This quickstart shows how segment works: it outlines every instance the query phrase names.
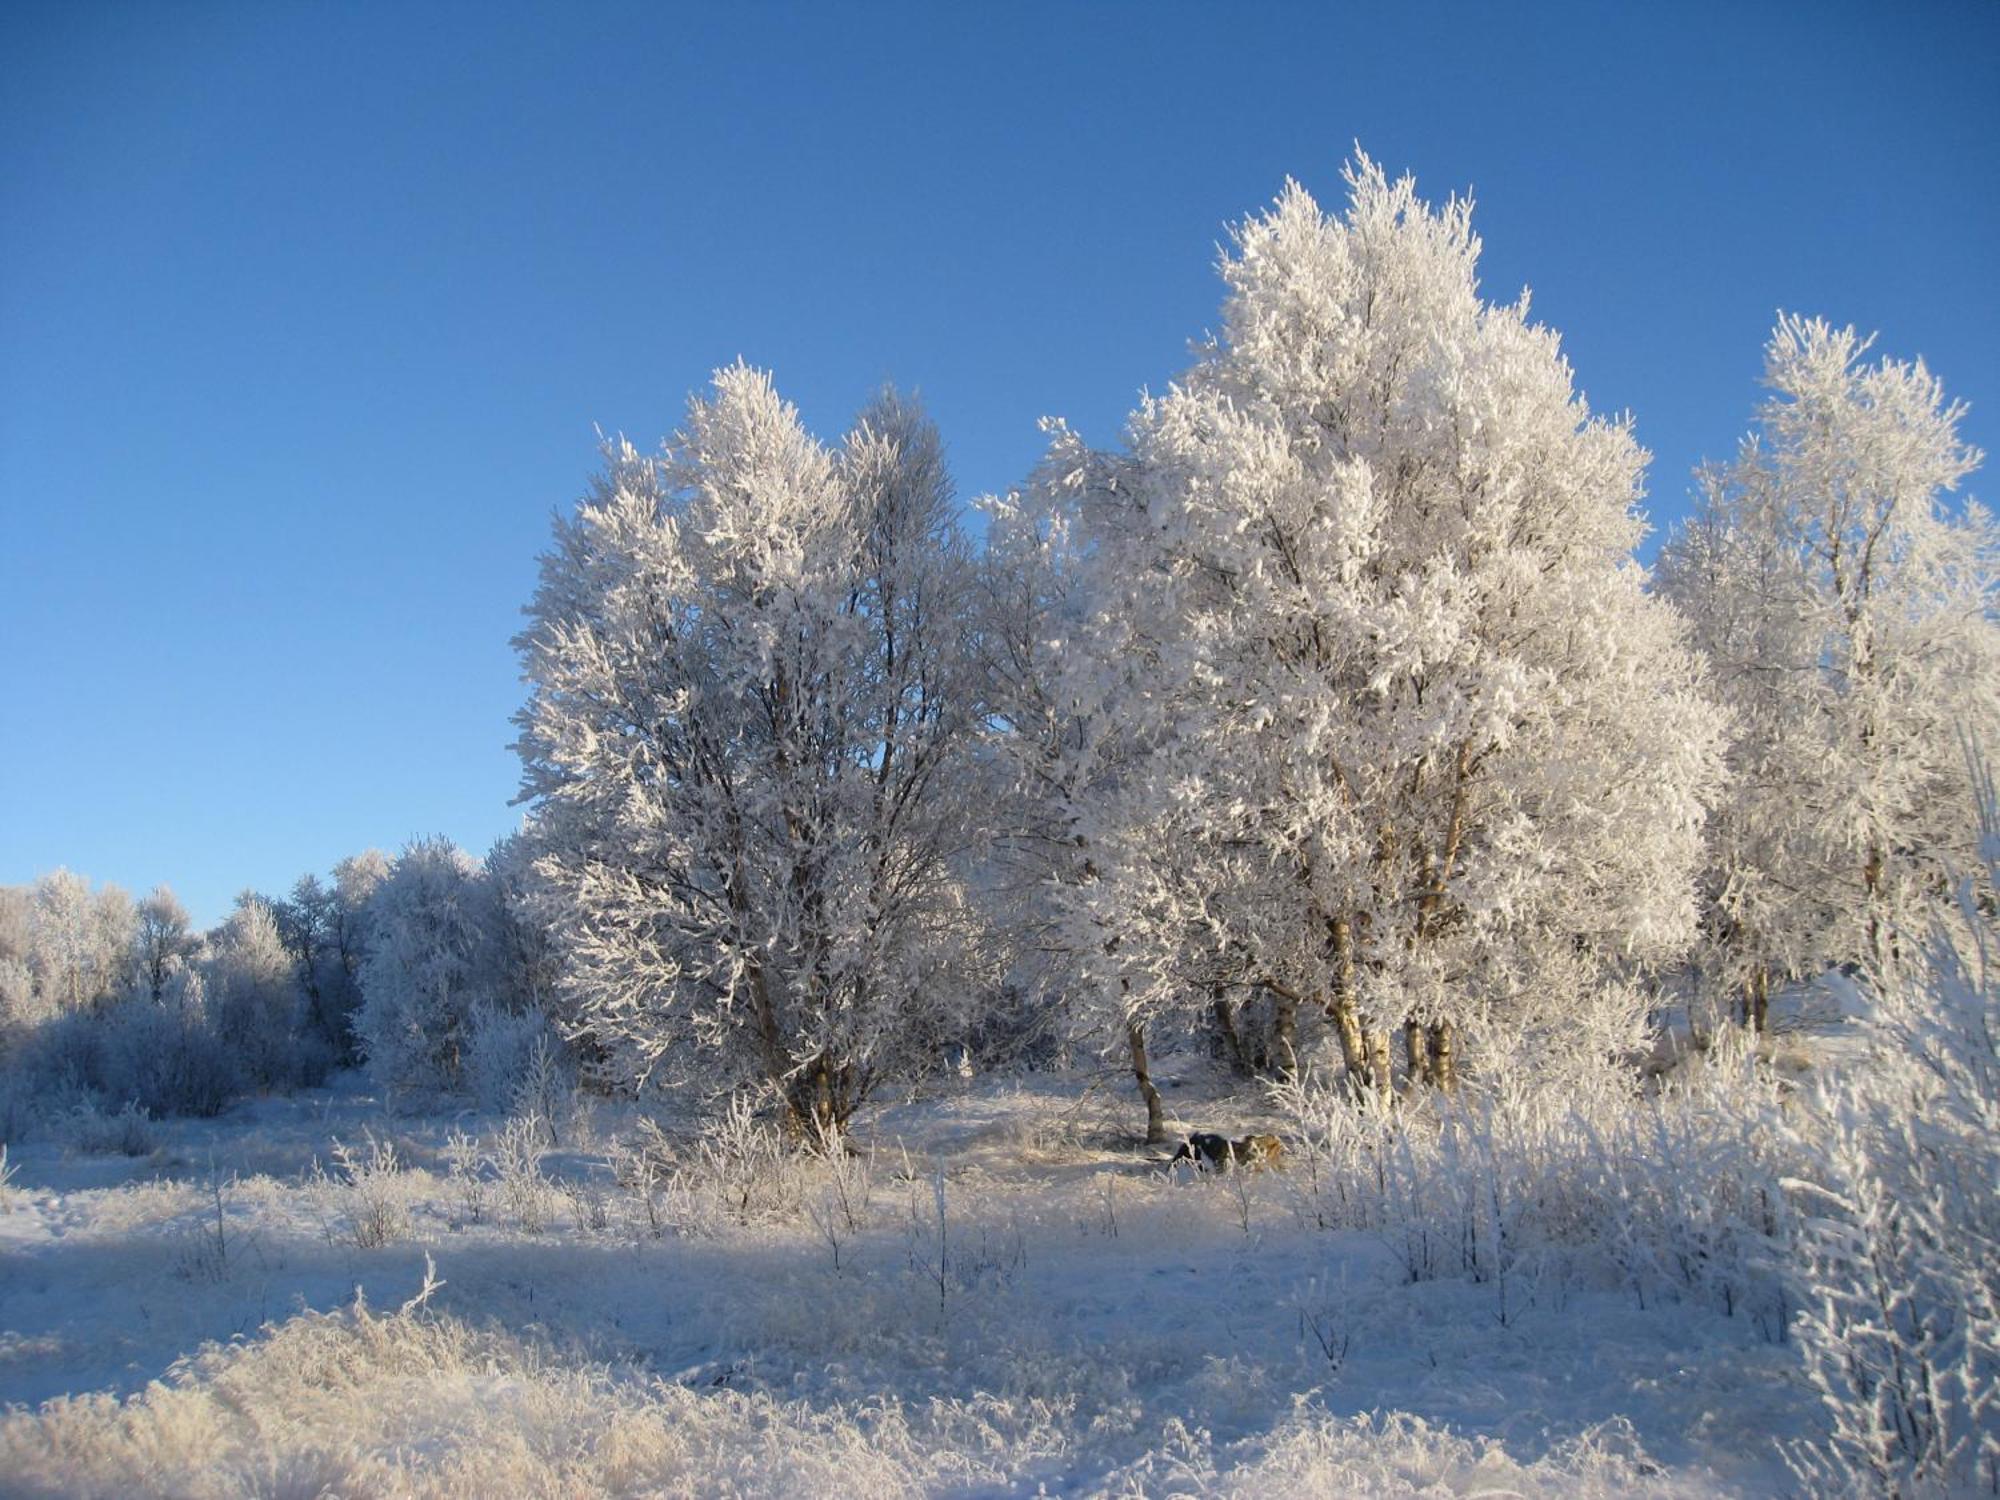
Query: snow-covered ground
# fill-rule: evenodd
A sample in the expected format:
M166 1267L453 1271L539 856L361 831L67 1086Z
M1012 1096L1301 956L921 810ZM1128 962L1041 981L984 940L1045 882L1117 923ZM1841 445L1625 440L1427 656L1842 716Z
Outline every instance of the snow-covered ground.
M1408 1279L1400 1250L1368 1234L1316 1228L1317 1183L1306 1169L1199 1179L1136 1142L1137 1105L1126 1080L1067 1076L987 1082L866 1112L855 1133L861 1156L741 1174L668 1121L651 1159L682 1164L650 1179L634 1152L638 1117L599 1104L540 1159L498 1169L503 1120L390 1114L357 1075L323 1091L250 1103L213 1122L163 1122L146 1157L83 1155L55 1140L16 1147L0 1225L0 1401L0 1491L10 1495L633 1494L1773 1494L1793 1488L1775 1441L1815 1430L1815 1406L1768 1326L1695 1298L1648 1296L1558 1261L1505 1283ZM1202 1065L1162 1069L1182 1129L1284 1128L1225 1104ZM452 1170L454 1132L477 1140L488 1159L475 1174ZM370 1146L394 1146L396 1170L367 1171ZM354 1175L334 1159L334 1140L352 1147Z

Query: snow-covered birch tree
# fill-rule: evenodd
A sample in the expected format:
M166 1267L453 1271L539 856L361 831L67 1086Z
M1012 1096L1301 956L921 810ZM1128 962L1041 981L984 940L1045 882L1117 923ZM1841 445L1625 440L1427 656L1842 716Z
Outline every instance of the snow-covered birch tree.
M116 996L132 978L131 963L137 920L131 897L121 888L110 883L93 890L88 879L62 867L36 880L30 892L27 960L44 1013L73 1012Z
M1704 473L1702 506L1662 553L1662 585L1696 623L1696 642L1712 661L1718 691L1735 717L1731 788L1718 811L1708 893L1706 968L1738 997L1742 1018L1761 1028L1771 981L1866 961L1901 932L1926 933L1929 911L1954 870L1974 869L1976 813L1964 767L1966 742L1990 749L2000 728L2000 535L1989 512L1969 501L1954 515L1946 498L1982 458L1956 432L1963 412L1920 362L1861 362L1872 341L1820 321L1782 317L1765 353L1769 396L1734 462Z
M272 905L253 893L244 892L228 919L212 934L204 984L216 1031L225 1039L241 1065L247 1082L259 1087L295 1086L310 1063L301 1046L302 1005L291 957L282 940Z
M444 837L418 838L405 847L370 893L367 920L370 948L358 974L362 999L353 1023L368 1065L386 1087L421 1095L458 1086L473 1011L491 983L497 927L494 896L478 860Z
M764 374L741 365L719 372L662 460L611 444L607 469L575 516L560 520L519 645L533 696L516 721L539 870L564 964L568 1016L617 1062L628 1080L758 1081L780 1088L795 1124L839 1125L956 998L952 970L974 926L961 875L970 826L965 774L982 722L970 628L971 573L934 427L910 405L888 397L871 407L837 452L813 440Z
M1626 426L1590 416L1552 332L1529 322L1527 305L1481 302L1468 203L1433 209L1363 156L1348 170L1349 209L1329 217L1298 184L1239 230L1224 263L1223 331L1179 382L1132 413L1124 452L1098 455L1060 429L1041 486L1067 495L1091 574L1093 612L1066 665L1072 702L1112 693L1127 758L1077 806L1090 875L1070 885L1073 947L1096 968L1096 988L1130 1020L1208 1007L1220 988L1268 995L1332 1023L1350 1077L1380 1091L1394 1079L1390 1037L1401 1028L1409 1074L1450 1087L1468 1026L1491 1044L1532 1031L1544 1065L1555 1047L1600 1053L1629 1045L1639 1008L1605 980L1615 967L1677 955L1692 938L1703 810L1719 769L1721 724L1675 611L1649 595L1633 557L1644 455Z
M163 1003L171 979L177 967L194 953L198 943L191 929L189 914L170 888L161 883L137 904L133 953L138 988L155 1004Z
M1143 662L1098 657L1089 650L1099 582L1072 484L1073 446L1060 424L1046 424L1060 437L1049 462L1022 491L987 498L981 633L999 766L1005 767L992 802L987 914L1011 959L1010 980L1038 996L1073 1034L1088 1034L1105 1015L1070 1003L1079 983L1090 984L1100 954L1118 941L1072 920L1079 904L1073 887L1098 880L1101 851L1092 841L1100 810L1124 785L1144 756L1141 728L1126 709ZM1165 1104L1151 1078L1145 1009L1114 1007L1112 1045L1123 1045L1146 1106L1148 1143L1165 1141Z

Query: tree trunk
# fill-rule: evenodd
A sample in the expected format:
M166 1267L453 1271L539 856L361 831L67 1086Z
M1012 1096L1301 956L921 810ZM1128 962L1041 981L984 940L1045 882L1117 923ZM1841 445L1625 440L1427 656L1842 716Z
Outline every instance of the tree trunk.
M1216 1030L1223 1044L1224 1053L1236 1074L1250 1077L1255 1071L1235 1024L1235 1008L1229 1001L1218 997L1212 1003L1212 1013Z
M857 1100L852 1068L836 1066L824 1051L782 1086L787 1111L786 1130L797 1138L813 1145L827 1139L830 1132L844 1132L851 1119Z
M1133 1071L1146 1106L1147 1114L1146 1145L1160 1145L1166 1141L1163 1101L1150 1076L1143 1028L1136 1022L1128 1022L1127 1031Z
M1420 1084L1431 1082L1431 1054L1427 1034L1422 1024L1414 1020L1404 1022L1404 1035L1409 1087L1414 1088Z
M1296 1020L1298 1006L1296 998L1274 995L1274 1016L1275 1062L1281 1077L1288 1082L1297 1078Z
M1378 1029L1367 1032L1367 1059L1370 1079L1374 1090L1379 1098L1386 1099L1392 1094L1393 1074L1388 1030Z
M1370 1067L1367 1047L1359 1020L1354 991L1354 965L1351 922L1346 916L1339 916L1330 921L1329 933L1334 970L1334 995L1323 1007L1336 1028L1350 1085L1359 1093L1368 1086Z
M1895 944L1895 936L1885 918L1885 905L1883 894L1886 860L1884 852L1879 845L1870 845L1863 868L1864 894L1868 912L1867 929L1868 957L1879 964L1890 958Z
M1455 1028L1451 1022L1439 1022L1429 1028L1429 1046L1430 1062L1429 1081L1446 1094L1454 1092L1456 1085L1456 1045Z

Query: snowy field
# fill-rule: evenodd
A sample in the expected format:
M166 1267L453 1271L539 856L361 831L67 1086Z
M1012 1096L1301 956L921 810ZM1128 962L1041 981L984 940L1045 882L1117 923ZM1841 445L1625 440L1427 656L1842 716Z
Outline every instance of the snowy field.
M86 1151L53 1136L15 1148L0 1232L0 1489L11 1495L1163 1494L1762 1495L1793 1489L1775 1439L1815 1432L1815 1404L1765 1319L1607 1274L1598 1259L1523 1255L1499 1278L1451 1267L1413 1282L1410 1245L1392 1234L1320 1229L1342 1187L1296 1153L1285 1171L1198 1178L1138 1143L1129 1080L1068 1075L977 1083L863 1112L849 1158L766 1158L751 1131L650 1129L621 1107L585 1104L556 1137L493 1117L392 1115L358 1074L331 1089L244 1103L216 1121L155 1123L126 1143L143 1154ZM1166 1098L1182 1129L1288 1128L1225 1103L1205 1064L1168 1062Z

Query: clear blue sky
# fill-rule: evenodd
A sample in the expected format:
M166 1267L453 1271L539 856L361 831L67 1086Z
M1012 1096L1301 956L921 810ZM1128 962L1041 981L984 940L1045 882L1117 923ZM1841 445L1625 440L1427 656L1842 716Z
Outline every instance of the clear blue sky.
M1968 435L2000 449L2000 4L1178 5L567 5L10 3L0 30L0 883L64 865L139 890L167 880L207 922L245 885L274 892L349 852L439 830L478 850L516 824L509 716L523 696L509 646L553 509L571 503L594 464L594 425L657 443L711 369L740 355L764 366L829 438L882 380L920 388L942 426L965 495L1016 483L1038 454L1037 416L1061 413L1107 445L1139 388L1163 384L1216 315L1213 257L1225 225L1268 201L1289 173L1332 203L1352 141L1435 196L1474 191L1490 295L1531 286L1595 407L1636 413L1658 521L1683 508L1692 464L1731 449L1756 399L1761 342L1779 306L1883 330L1883 350L1923 354L1973 409Z

